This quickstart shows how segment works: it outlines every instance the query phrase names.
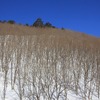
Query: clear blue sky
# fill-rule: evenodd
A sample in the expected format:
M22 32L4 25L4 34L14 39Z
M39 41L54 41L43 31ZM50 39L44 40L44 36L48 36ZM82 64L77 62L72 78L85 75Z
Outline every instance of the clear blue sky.
M22 23L24 24L28 23L28 24L32 25L35 20L39 17L44 21L44 23L48 21L54 25L55 26L59 28L63 27L67 29L73 30L81 32L86 32L84 33L90 34L97 37L100 37L100 0L0 0L0 20L10 20L10 19L14 20L18 23Z

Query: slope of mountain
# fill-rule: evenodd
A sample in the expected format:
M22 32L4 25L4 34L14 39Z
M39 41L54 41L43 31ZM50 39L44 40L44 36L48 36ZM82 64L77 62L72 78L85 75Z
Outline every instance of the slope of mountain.
M71 31L69 30L65 30L50 28L41 28L29 27L20 25L4 23L0 23L0 100L99 100L100 98L100 42L98 38L87 35L83 33Z

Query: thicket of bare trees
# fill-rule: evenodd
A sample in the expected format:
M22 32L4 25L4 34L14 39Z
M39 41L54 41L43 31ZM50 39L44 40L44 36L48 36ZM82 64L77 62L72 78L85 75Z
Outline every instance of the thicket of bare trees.
M26 35L22 36L18 35L1 35L0 38L0 71L4 73L4 83L3 96L2 94L3 100L5 100L7 85L8 87L8 82L10 82L11 88L15 91L19 98L19 100L26 100L24 99L31 100L68 100L68 96L67 98L69 92L73 92L74 94L79 95L80 99L85 100L92 100L93 96L96 96L98 99L100 95L100 48L98 47L94 44L82 42L78 40L69 39L68 37L63 36L47 35L43 34L45 35Z

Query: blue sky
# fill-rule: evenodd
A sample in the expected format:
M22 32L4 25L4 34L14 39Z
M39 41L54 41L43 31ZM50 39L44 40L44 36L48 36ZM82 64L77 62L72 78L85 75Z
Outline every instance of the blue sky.
M73 30L75 31L84 32L91 35L98 37L100 37L100 0L0 0L0 20L10 20L10 19L14 20L18 23L26 24L27 23L31 25L32 25L35 20L39 17L44 21L44 23L49 21L53 25L59 28L63 27L67 29Z

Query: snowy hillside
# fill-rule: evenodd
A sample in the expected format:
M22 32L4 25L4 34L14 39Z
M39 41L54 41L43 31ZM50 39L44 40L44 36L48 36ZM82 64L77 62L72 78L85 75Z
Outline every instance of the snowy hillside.
M96 42L98 41L92 42L93 40L89 37L87 41L86 36L82 39L75 38L72 34L68 35L63 33L63 35L61 34L51 33L53 34L45 34L23 35L0 35L0 100L100 100L100 49L98 45L100 43Z

